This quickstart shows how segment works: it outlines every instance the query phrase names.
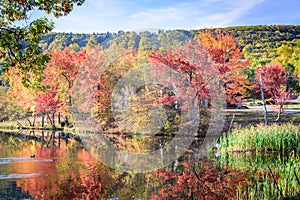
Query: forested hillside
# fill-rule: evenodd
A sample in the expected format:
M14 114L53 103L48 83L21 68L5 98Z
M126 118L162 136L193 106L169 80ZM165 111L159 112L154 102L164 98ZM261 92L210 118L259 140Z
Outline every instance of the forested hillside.
M50 33L44 36L40 44L44 51L46 50L61 49L68 47L73 50L79 51L88 44L92 46L99 44L105 48L109 46L120 47L131 49L148 49L159 48L160 45L166 44L166 41L180 41L193 38L204 29L198 29L200 30L184 31L186 30L166 31L160 30L156 33L152 33L147 31L141 33L120 31L117 33L113 33L109 32L105 33L81 34L77 33ZM270 26L239 26L216 29L212 29L215 31L220 30L232 34L239 46L245 51L246 55L256 59L277 57L278 55L276 49L284 44L295 44L300 38L300 25L295 26L293 25L274 25Z

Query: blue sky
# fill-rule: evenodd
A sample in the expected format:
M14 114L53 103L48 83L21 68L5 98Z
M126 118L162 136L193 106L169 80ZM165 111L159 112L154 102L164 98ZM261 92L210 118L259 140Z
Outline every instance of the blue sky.
M77 32L81 33L104 32L116 32L120 30L161 29L192 29L218 27L223 27L237 25L258 25L281 24L300 24L300 0L180 0L87 0L82 6L76 8L68 16L57 19L54 19L55 25L54 31L61 32Z

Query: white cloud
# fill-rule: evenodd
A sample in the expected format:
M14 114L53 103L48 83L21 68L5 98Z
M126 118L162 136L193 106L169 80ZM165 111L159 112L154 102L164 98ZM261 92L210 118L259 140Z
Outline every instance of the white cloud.
M143 1L107 0L86 0L84 6L76 8L69 16L56 20L56 31L66 30L76 32L99 32L123 30L134 30L144 28L149 28L172 29L176 28L183 29L193 29L205 27L227 26L232 24L235 22L242 16L264 0L194 0L176 4L174 1L164 2L164 6L159 6L162 2L158 1L152 0L152 6L147 7L143 6Z
M243 1L233 0L228 4L228 8L224 8L224 11L216 14L212 14L207 16L205 16L200 19L199 20L199 24L197 24L201 27L222 27L230 25L235 22L247 12L253 8L257 5L263 2L265 0L245 0ZM210 0L213 1L219 1L217 0Z
M178 4L171 7L144 10L130 15L131 19L136 21L138 25L139 24L145 26L153 26L169 28L183 28L188 29L195 28L208 27L225 26L229 25L237 20L244 14L255 6L264 1L265 0L243 0L245 1L237 0L207 0L201 1L197 0L199 1L194 1Z

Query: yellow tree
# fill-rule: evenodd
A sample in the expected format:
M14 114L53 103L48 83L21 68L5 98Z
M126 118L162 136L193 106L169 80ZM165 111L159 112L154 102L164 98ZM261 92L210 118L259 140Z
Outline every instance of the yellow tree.
M12 68L8 70L6 74L6 78L9 80L9 84L10 86L7 92L7 95L11 97L12 98L10 98L12 102L23 110L24 115L29 114L34 115L36 111L36 104L35 104L37 96L41 93L41 91L28 87L29 88L23 86L22 79L22 75L17 71L19 70L15 69ZM38 75L31 74L30 75L30 80L32 80ZM27 119L30 125L34 126L34 123L35 119L32 123L28 117Z
M288 81L287 84L288 88L289 88L295 91L300 91L299 83L300 73L300 40L295 43L285 44L281 46L276 50L279 55L276 61L282 64L285 69L287 73L288 78L287 76Z

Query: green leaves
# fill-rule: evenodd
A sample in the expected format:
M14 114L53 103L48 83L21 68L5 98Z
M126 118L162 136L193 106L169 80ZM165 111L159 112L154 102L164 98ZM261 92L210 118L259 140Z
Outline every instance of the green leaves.
M0 68L2 68L4 72L11 68L16 68L22 77L23 86L30 87L39 88L41 83L43 70L45 69L45 64L49 61L49 57L45 54L43 54L42 50L38 45L39 42L42 36L51 31L54 27L54 23L45 17L43 17L36 19L30 20L28 16L32 11L41 10L48 14L52 13L57 17L67 15L73 8L73 4L80 5L85 1L83 0L55 0L51 1L45 0L2 0L0 7L0 37ZM26 25L22 26L17 26L20 22L26 22Z

